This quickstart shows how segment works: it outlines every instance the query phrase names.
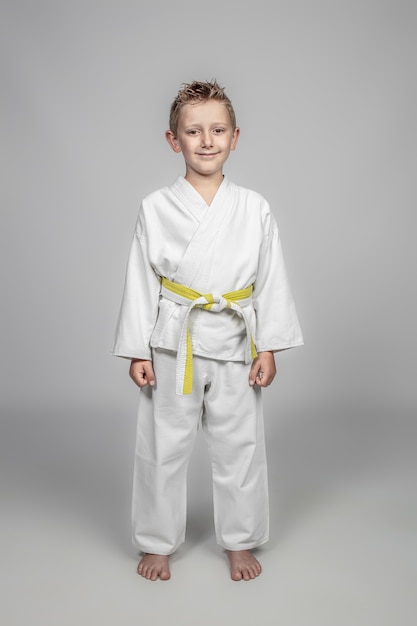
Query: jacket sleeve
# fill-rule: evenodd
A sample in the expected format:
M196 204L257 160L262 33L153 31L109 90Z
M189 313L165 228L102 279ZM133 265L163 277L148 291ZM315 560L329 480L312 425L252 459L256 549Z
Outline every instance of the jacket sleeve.
M296 311L286 271L278 229L275 219L270 213L270 225L259 254L258 271L254 286L253 301L256 314L256 330L255 343L257 351L276 351L303 345L303 338Z
M128 259L124 289L115 335L112 352L114 356L151 360L150 338L157 319L158 313L160 286L160 279L153 269L149 259L146 235L140 227L139 220L134 234Z

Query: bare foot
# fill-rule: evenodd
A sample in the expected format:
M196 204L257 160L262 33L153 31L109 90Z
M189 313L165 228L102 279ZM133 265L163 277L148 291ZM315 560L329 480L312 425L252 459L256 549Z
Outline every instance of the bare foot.
M248 581L257 577L261 573L262 569L260 564L258 561L249 550L235 551L225 550L229 559L231 575L232 580L236 581L243 580Z
M137 569L138 574L139 574L147 579L154 581L158 579L163 580L167 580L170 578L169 561L169 556L146 553L139 562Z

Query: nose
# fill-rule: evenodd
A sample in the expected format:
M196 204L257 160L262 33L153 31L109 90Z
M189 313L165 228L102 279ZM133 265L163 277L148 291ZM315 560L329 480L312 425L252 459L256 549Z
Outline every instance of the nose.
M213 144L213 137L210 131L204 131L201 136L202 146L205 147L211 147Z

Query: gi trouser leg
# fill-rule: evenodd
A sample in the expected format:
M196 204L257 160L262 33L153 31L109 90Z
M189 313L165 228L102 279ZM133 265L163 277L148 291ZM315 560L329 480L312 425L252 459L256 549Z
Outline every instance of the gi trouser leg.
M259 386L249 386L248 380L250 367L241 362L219 361L211 361L212 369L211 383L207 387L204 402L203 426L212 463L214 514L217 542L226 549L233 550L251 549L268 541L269 529L268 490L261 390Z
M268 499L266 465L260 388L250 387L248 383L249 367L241 362L219 361L194 356L194 372L193 391L192 395L178 396L175 391L176 354L155 349L153 359L157 383L153 389L146 387L140 393L134 476L132 514L134 543L141 551L162 554L172 554L183 542L185 537L186 515L186 473L201 417L212 461L215 522L217 542L225 548L233 550L249 549L268 541Z

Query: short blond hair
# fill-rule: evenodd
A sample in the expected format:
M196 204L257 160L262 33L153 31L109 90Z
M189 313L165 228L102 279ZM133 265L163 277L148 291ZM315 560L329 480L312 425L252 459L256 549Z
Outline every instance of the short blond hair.
M184 105L194 102L203 102L212 99L224 103L228 111L233 129L234 131L236 127L236 116L231 101L225 93L224 88L218 84L216 80L204 82L196 81L189 83L183 83L181 88L171 106L170 113L169 124L171 132L175 135L177 134L179 115Z

